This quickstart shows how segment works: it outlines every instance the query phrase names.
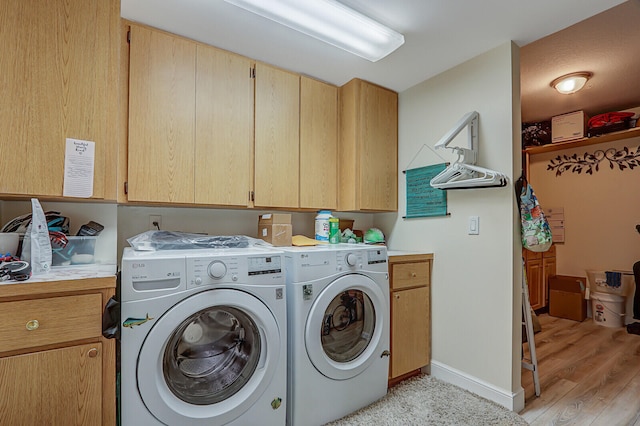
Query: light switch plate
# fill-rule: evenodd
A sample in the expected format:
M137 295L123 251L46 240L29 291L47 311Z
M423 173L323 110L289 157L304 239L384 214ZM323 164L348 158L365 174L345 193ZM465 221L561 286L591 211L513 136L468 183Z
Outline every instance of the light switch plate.
M479 216L470 216L469 219L469 225L468 234L471 235L478 235L479 233Z

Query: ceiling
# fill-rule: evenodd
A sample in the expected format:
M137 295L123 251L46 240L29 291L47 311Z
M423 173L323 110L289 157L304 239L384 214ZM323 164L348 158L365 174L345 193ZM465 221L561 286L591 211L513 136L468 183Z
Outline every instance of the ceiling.
M640 105L640 96L621 84L640 74L639 62L635 58L640 38L640 0L605 0L586 2L582 0L539 0L534 2L521 0L485 0L481 2L462 0L340 0L346 5L404 34L405 44L385 58L373 63L219 0L121 0L121 13L123 17L231 51L302 74L308 75L340 86L356 76L400 92L512 39L521 48L521 79L523 121L535 121L579 109L603 113L605 109ZM558 95L549 86L550 81L562 74L583 69L594 73L585 90L572 95Z
M583 109L589 117L601 113L640 106L640 84L636 81L640 75L640 58L637 54L640 50L640 0L632 0L603 12L581 22L522 47L521 52L521 101L523 122L546 121L552 116ZM550 82L561 75L578 71L589 71L594 74L582 90L570 95L561 95L550 87Z

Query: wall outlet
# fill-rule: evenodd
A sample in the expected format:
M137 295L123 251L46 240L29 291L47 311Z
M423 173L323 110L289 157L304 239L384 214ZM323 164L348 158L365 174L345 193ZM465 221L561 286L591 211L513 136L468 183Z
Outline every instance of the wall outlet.
M151 230L158 230L162 229L162 216L160 215L149 215L149 220L148 229Z

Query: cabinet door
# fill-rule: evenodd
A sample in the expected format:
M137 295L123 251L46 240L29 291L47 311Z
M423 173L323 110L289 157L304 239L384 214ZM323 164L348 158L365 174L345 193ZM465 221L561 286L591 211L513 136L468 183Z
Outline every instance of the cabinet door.
M128 199L134 201L193 203L194 197L195 91L196 43L164 33L135 25L131 27L129 91Z
M0 104L0 193L62 197L63 191L66 138L91 141L95 143L95 155L93 185L93 198L103 198L105 193L106 155L112 160L116 148L117 126L117 99L118 41L120 2L113 0L52 0L48 1L0 1L0 74L2 78L2 94Z
M398 102L397 93L365 82L362 86L360 104L360 145L358 149L359 163L359 210L397 211L397 156L398 134Z
M251 161L254 127L253 118L254 110L253 106L254 84L250 74L252 63L250 59L211 47L197 45L196 93L195 184L195 203L240 206L248 206L252 167Z
M397 211L397 155L398 133L398 109L397 93L355 78L340 88L340 112L339 171L339 186L338 209L342 211Z
M419 287L413 289L393 292L391 304L392 327L391 334L391 355L390 378L397 377L427 365L430 361L430 302L429 287Z
M58 425L62 426L79 425L102 425L102 349L100 343L82 345L4 358L0 358L0 381L3 385L0 394L0 424L7 425Z
M542 260L531 260L526 262L526 268L527 282L529 290L529 296L531 308L535 310L543 307L544 296L543 293L543 281Z
M301 78L300 99L300 207L305 208L336 210L337 204L337 176L338 172L337 157L338 117L338 91L337 87L302 76Z
M299 119L300 79L298 75L257 62L255 85L255 150L254 169L255 207L284 207L297 208L299 204Z
M549 277L556 275L556 257L543 257L543 281L542 286L544 306L548 306L549 290Z

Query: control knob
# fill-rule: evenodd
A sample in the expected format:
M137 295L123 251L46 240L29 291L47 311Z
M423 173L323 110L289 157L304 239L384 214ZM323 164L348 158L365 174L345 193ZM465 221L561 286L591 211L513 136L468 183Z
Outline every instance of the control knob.
M355 266L357 259L354 253L348 253L345 257L345 262L350 266Z
M226 266L222 261L217 260L212 262L211 262L208 267L208 274L211 278L218 279L219 279L225 276L227 271L227 267Z

